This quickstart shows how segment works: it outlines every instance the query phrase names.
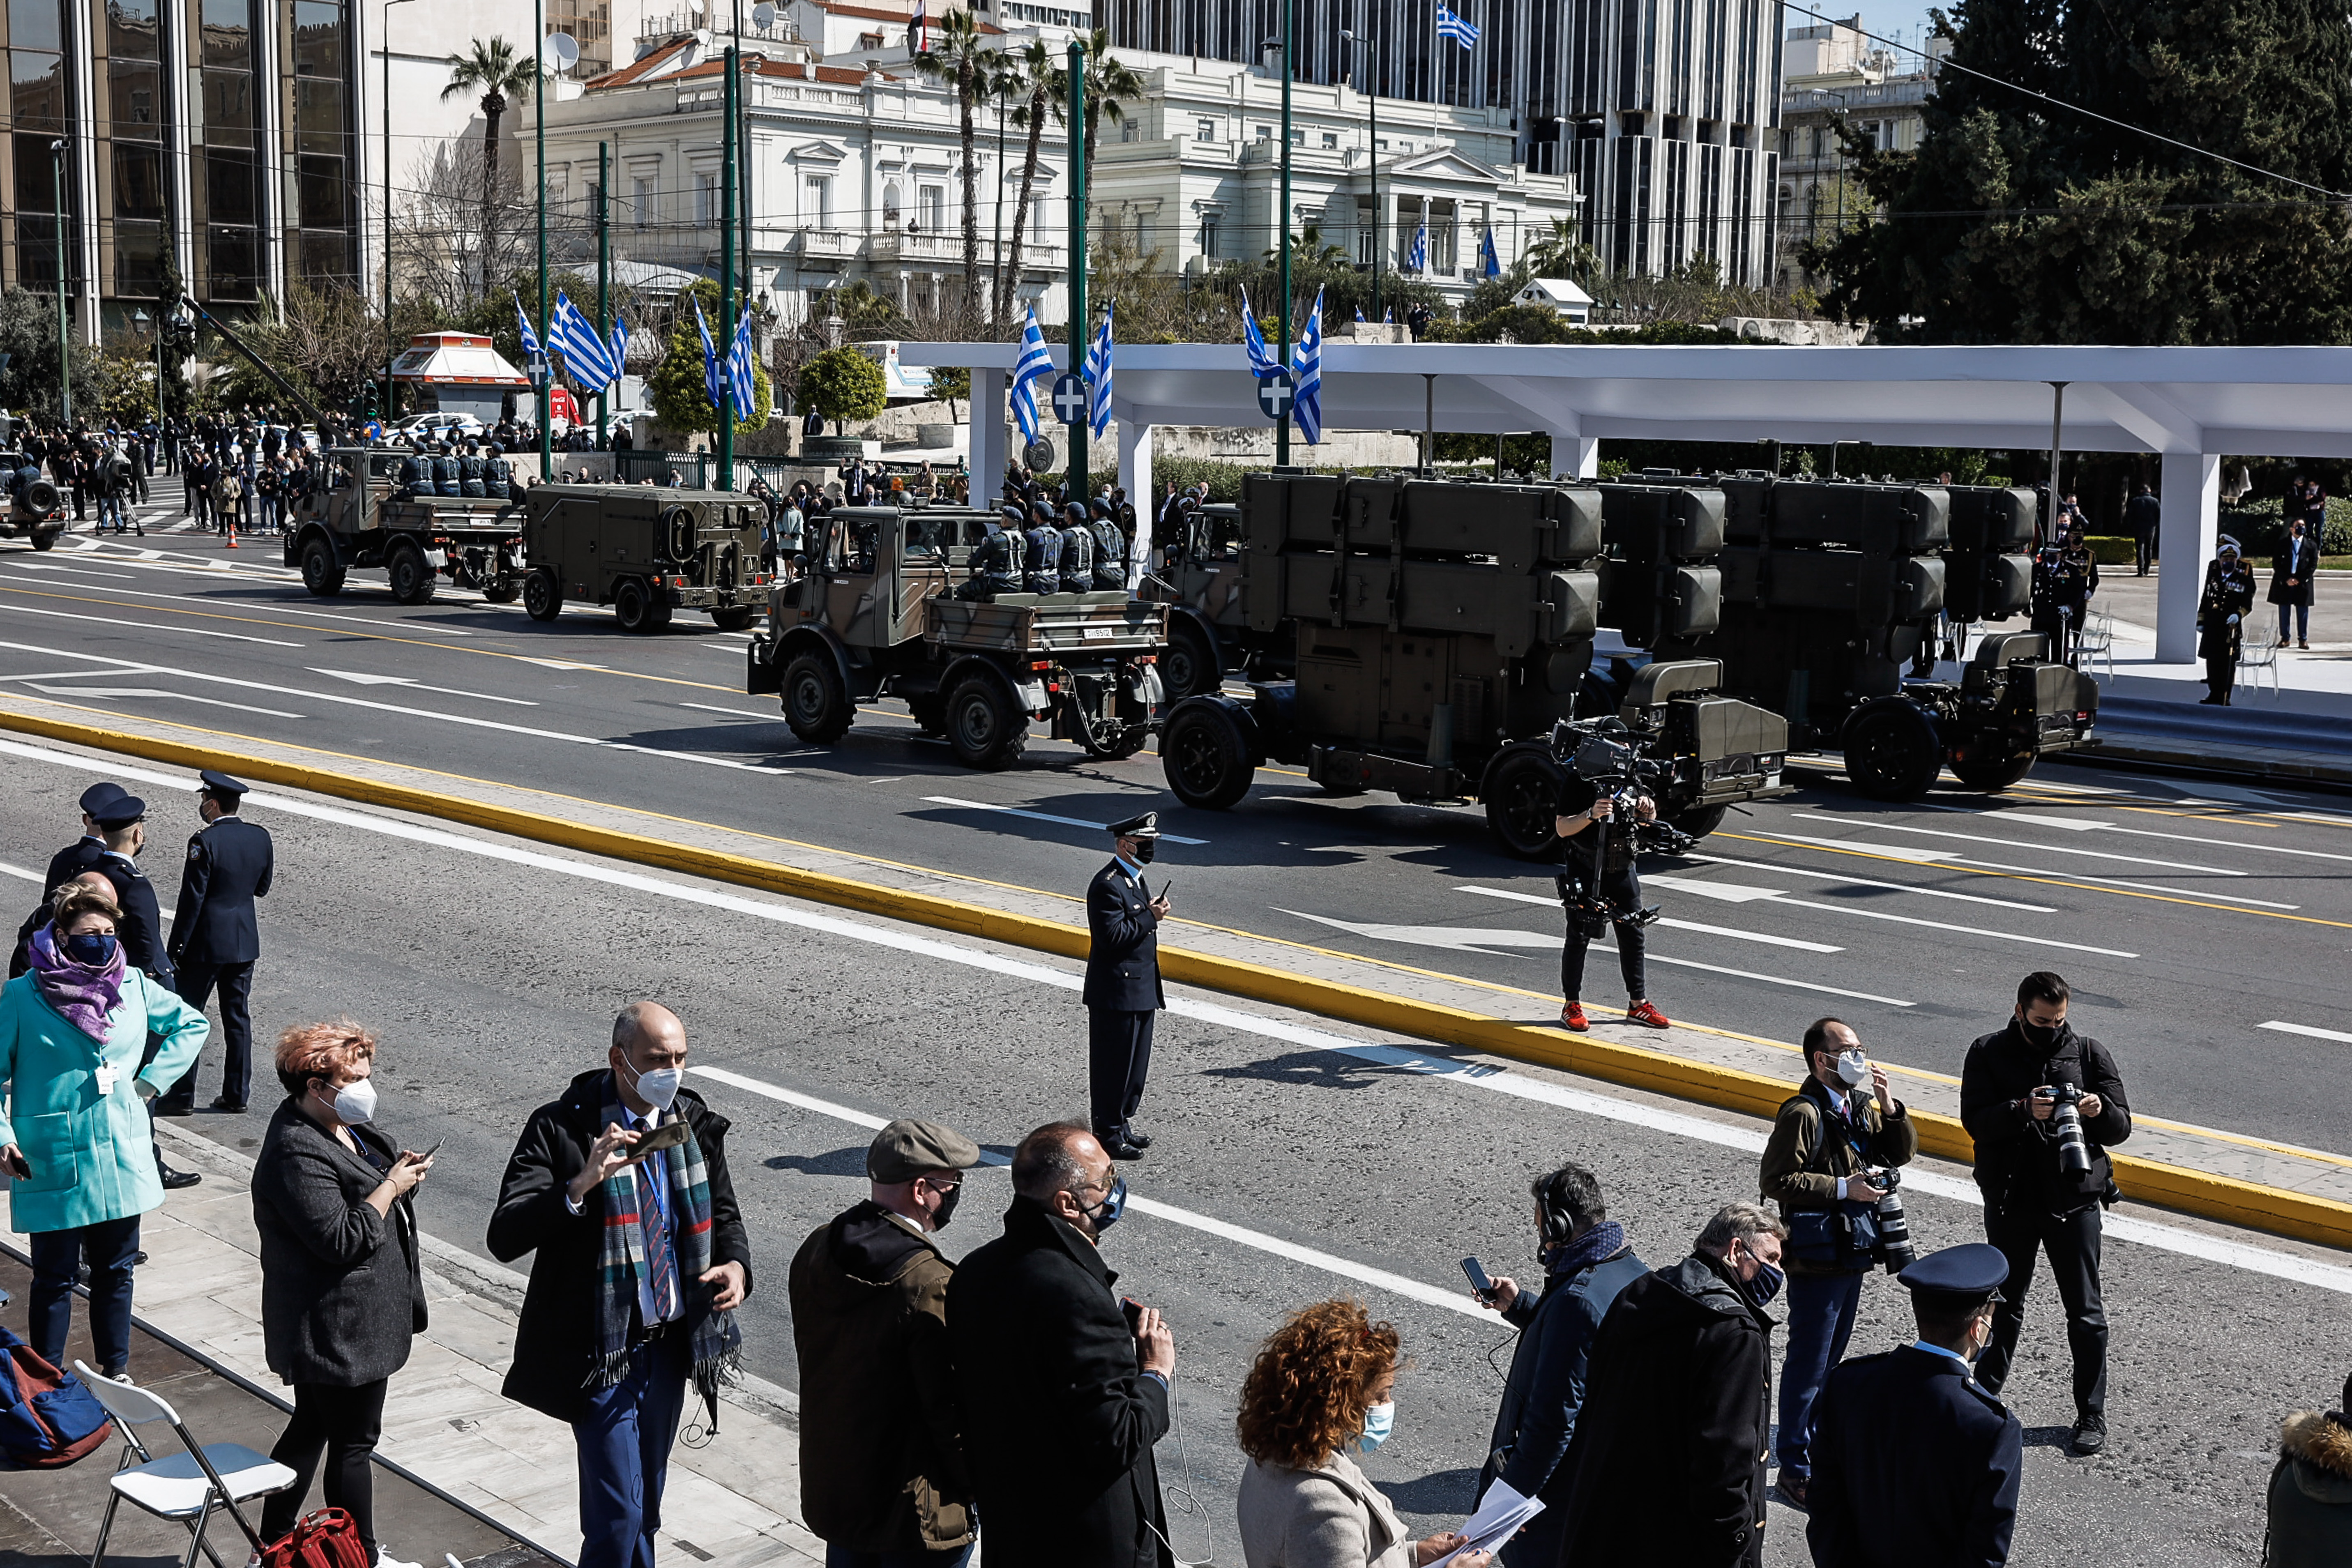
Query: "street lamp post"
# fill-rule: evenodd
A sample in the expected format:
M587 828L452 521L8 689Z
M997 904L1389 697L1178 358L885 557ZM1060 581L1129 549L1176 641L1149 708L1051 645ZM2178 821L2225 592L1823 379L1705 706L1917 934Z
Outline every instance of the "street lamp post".
M551 473L551 438L549 394L551 382L551 359L544 349L549 315L545 128L544 109L548 82L545 62L544 0L534 0L534 39L535 78L533 89L536 124L538 300L538 325L542 349L536 382L536 409L542 483Z
M1287 226L1292 220L1292 92L1296 22L1296 0L1282 0L1282 45L1280 194L1276 235L1280 253L1278 326L1281 367L1287 369L1291 350L1292 247ZM1286 413L1276 423L1276 465L1287 466L1289 458L1290 419Z
M736 141L736 102L739 52L732 45L725 51L724 63L722 179L720 310L722 330L726 332L719 375L720 406L716 409L719 489L733 490L733 463L734 417L731 394L733 371L732 353L736 317L735 296Z
M152 342L155 353L155 380L156 411L159 428L163 416L163 334L159 319L152 321L142 307L134 309L131 319L134 338Z
M600 142L595 218L598 235L597 327L601 344L609 348L612 339L608 297L610 261L609 142ZM610 433L608 401L610 383L597 393L597 450L609 449ZM625 373L625 365L614 364L615 379Z
M393 369L397 352L392 319L394 295L392 249L393 201L392 191L393 140L390 83L391 52L389 43L390 7L412 0L385 0L383 36L382 39L383 89L383 306L384 323L385 367L381 422L387 433L396 414Z
M1071 178L1069 205L1070 297L1066 369L1071 374L1082 372L1087 323L1086 247L1088 195L1086 178L1086 47L1076 35L1068 42L1066 62ZM1070 455L1066 465L1065 499L1085 502L1090 487L1087 468L1088 426L1085 416L1069 426Z
M61 139L51 142L57 278L58 339L60 360L61 423L69 429L72 423L72 388L69 336L66 299L68 281L66 263L65 193L62 164L67 143Z

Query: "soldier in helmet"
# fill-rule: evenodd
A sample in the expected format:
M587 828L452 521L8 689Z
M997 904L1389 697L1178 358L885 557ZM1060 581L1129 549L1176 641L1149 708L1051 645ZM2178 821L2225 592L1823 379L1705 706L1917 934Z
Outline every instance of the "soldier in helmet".
M1050 510L1042 503L1033 508L1030 526L1026 532L1027 559L1024 581L1027 592L1043 595L1060 592L1061 536Z
M457 458L460 495L471 498L486 497L484 467L478 440L467 438L463 455Z
M1065 526L1061 529L1060 590L1066 593L1088 593L1095 589L1095 560L1093 537L1087 527L1084 510L1074 503L1065 507Z
M1020 508L1007 504L1001 520L992 518L986 524L986 536L972 548L969 560L970 578L956 590L956 598L966 600L992 601L998 593L1018 592L1022 589L1026 544L1018 528L1021 519Z
M1128 588L1129 533L1123 530L1106 503L1097 500L1093 505L1091 530L1095 537L1095 587L1099 590L1124 590Z
M499 444L493 442L487 447L483 466L483 480L486 496L506 501L513 498L512 469Z
M413 442L402 458L398 471L398 482L401 494L411 498L432 493L432 486L429 458L421 454Z
M459 466L451 443L445 440L437 444L433 464L436 494L446 497L461 495Z

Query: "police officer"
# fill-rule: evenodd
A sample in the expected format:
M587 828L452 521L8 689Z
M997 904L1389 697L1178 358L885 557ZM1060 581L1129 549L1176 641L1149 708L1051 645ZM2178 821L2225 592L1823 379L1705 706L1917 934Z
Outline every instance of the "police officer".
M1033 508L1031 521L1025 536L1027 561L1024 584L1027 592L1043 595L1060 592L1061 534L1055 523L1053 511L1042 502Z
M1060 531L1059 581L1061 592L1080 594L1095 591L1094 540L1087 527L1085 510L1073 503L1065 508L1066 525Z
M972 548L967 562L971 576L956 590L956 597L964 600L992 600L998 594L1022 591L1026 542L1018 529L1023 516L1019 507L1007 503L1001 517L988 520L984 538Z
M51 891L79 872L96 868L106 850L106 842L98 815L125 797L126 792L112 782L100 782L87 788L78 801L82 814L83 837L52 856L43 885L44 892Z
M1817 1408L1814 1479L1807 1537L1816 1568L1987 1568L2008 1559L2019 1494L2021 1466L2021 1423L1970 1373L1969 1364L1989 1342L2008 1268L1998 1247L1967 1243L1921 1258L1897 1277L1910 1291L1918 1338L1909 1346L1847 1362L1832 1373Z
M1563 783L1556 810L1555 828L1561 839L1564 863L1560 887L1568 915L1561 973L1564 1000L1560 1022L1579 1033L1590 1028L1589 1019L1580 1001L1588 942L1598 933L1580 913L1573 896L1579 892L1606 903L1618 943L1621 972L1629 994L1626 1021L1657 1028L1669 1027L1669 1019L1646 998L1644 925L1631 823L1612 825L1615 800L1571 770ZM1654 821L1657 811L1653 798L1641 794L1632 803L1638 820Z
M1126 590L1129 586L1128 574L1129 536L1112 516L1108 507L1097 501L1094 506L1091 531L1095 536L1094 563L1095 588L1098 590Z
M205 826L190 838L174 915L172 951L181 968L180 995L200 1012L218 984L223 1037L226 1044L222 1089L211 1108L237 1115L246 1110L250 1093L250 984L258 951L255 900L269 893L274 868L273 844L268 832L237 815L247 785L224 773L205 769L198 809ZM198 1068L194 1064L162 1099L183 1113L193 1106Z
M2067 1319L2077 1417L2070 1441L2076 1455L2095 1454L2105 1447L2107 1329L2099 1286L2103 1206L2117 1200L2105 1148L2128 1139L2132 1125L2116 1062L2100 1041L2075 1034L2068 1021L2069 986L2055 973L2037 971L2020 983L2013 1016L2003 1029L1973 1041L1963 1064L1961 1118L1975 1144L1975 1176L1984 1196L1987 1239L2005 1255L2011 1289L1997 1312L1979 1375L1988 1391L2000 1393L2011 1367L2038 1253L2046 1248ZM2063 1084L2080 1092L2076 1107L2088 1169L2068 1170L2054 1089Z
M1157 1011L1165 1005L1157 957L1157 927L1170 910L1166 893L1154 897L1144 881L1142 868L1152 861L1160 836L1156 813L1148 812L1108 827L1115 840L1115 858L1094 878L1086 898L1091 939L1082 1000L1089 1011L1090 1116L1095 1135L1114 1160L1136 1160L1152 1141L1131 1125L1146 1084Z
M103 873L113 887L121 914L116 929L125 963L146 973L167 989L176 989L176 978L163 940L159 902L152 883L138 868L134 859L143 847L144 803L139 797L120 794L91 815L105 836L106 847L91 868ZM166 1189L176 1190L195 1184L201 1176L172 1169L163 1162L159 1143L154 1153L160 1179ZM151 1057L158 1041L151 1035L147 1045ZM151 1116L158 1101L149 1101Z

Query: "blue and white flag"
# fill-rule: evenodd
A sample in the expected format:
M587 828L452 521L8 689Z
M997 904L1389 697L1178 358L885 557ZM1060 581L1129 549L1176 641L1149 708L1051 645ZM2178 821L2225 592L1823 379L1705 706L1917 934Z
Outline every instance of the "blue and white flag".
M1425 219L1417 229L1407 257L1406 267L1412 270L1425 272L1428 268L1428 226Z
M1437 32L1440 38L1449 38L1465 48L1474 47L1480 38L1480 29L1439 0L1436 10Z
M1391 305L1385 310L1383 319L1383 324L1395 324L1395 316L1394 310Z
M1367 320L1360 304L1354 310L1354 321L1358 323L1365 323Z
M1319 289L1313 307L1307 314L1303 333L1294 350L1292 364L1296 387L1290 417L1308 445L1320 444L1321 422L1319 403L1323 290Z
M609 385L615 377L609 358L609 352L601 336L563 291L559 291L547 334L550 346L563 357L569 376L585 391L593 393Z
M613 321L608 341L610 359L616 379L625 375L625 353L630 335L624 321L616 315Z
M742 312L730 345L728 363L730 385L735 419L739 425L752 419L756 405L756 381L753 364L752 313L747 302Z
M1244 348L1253 374L1261 377L1280 369L1280 363L1268 348L1244 290L1241 295Z
M1501 272L1496 244L1490 226L1482 240L1480 252L1483 275L1487 278L1497 278Z
M1051 380L1055 371L1032 306L1028 310L1019 357L1013 371L1010 397L1013 417L1025 440L1034 441L1039 437L1041 423L1034 384L1040 379Z
M705 392L714 412L714 421L725 418L730 399L725 389L719 361L697 298L690 295L700 339L705 364Z
M1100 438L1112 420L1114 328L1113 323L1114 306L1107 305L1100 327L1086 357L1084 374L1089 384L1089 423L1091 434Z
M526 361L526 373L532 377L534 385L539 384L545 358L545 353L537 332L516 295L510 294L516 308L523 353Z

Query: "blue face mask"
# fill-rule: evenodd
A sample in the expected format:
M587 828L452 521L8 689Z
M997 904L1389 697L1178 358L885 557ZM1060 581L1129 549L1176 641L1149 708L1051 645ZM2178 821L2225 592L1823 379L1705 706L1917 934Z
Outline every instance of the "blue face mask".
M1395 1407L1393 1400L1370 1406L1367 1410L1362 1429L1357 1440L1360 1451L1368 1454L1377 1449L1392 1433Z
M1779 1293L1785 1280L1784 1271L1778 1267L1759 1263L1758 1272L1747 1284L1747 1289L1755 1304L1760 1308L1769 1303Z
M92 967L104 967L110 963L117 950L118 939L115 934L92 932L67 936L64 944L67 954L77 963Z
M1085 1209L1091 1218L1097 1236L1116 1223L1122 1216L1129 1194L1128 1186L1122 1176L1115 1179L1110 1190L1100 1203Z

